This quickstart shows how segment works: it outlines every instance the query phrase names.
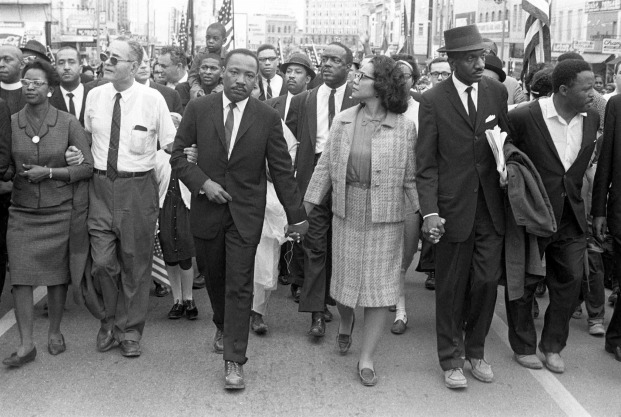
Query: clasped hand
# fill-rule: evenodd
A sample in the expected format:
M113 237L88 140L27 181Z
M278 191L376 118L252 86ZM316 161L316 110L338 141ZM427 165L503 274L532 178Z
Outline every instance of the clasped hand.
M446 220L437 215L432 215L424 219L423 225L421 229L424 237L433 244L437 244L442 236L445 232L444 225Z
M50 172L49 168L44 167L36 165L23 164L24 171L19 173L20 176L25 178L28 182L33 183L38 183L47 178L49 178L49 172Z
M285 236L291 239L297 243L299 243L303 240L304 236L307 232L309 227L308 221L305 220L301 223L294 225L290 224L285 227Z

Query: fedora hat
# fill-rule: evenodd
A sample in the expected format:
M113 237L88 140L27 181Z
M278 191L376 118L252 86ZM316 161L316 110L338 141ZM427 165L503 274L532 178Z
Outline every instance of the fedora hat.
M20 48L23 54L27 56L33 55L48 62L51 62L49 57L46 54L46 49L44 45L39 42L35 40L29 40L24 47Z
M285 73L289 65L294 64L303 66L307 70L307 74L311 76L311 80L315 78L316 74L314 70L312 69L312 65L309 59L306 54L302 53L293 53L287 62L280 65L279 68L282 73Z
M506 74L503 69L502 65L502 61L496 55L488 54L485 59L485 69L495 72L499 77L500 82L504 82L506 78Z
M476 25L469 25L446 30L444 33L445 45L436 51L440 52L457 52L479 50L486 49L487 45L483 40Z

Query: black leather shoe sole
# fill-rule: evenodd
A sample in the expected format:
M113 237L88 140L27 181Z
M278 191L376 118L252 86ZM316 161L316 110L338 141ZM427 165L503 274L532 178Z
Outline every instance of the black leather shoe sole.
M27 363L31 362L35 360L37 354L36 347L34 347L29 353L22 357L18 356L17 352L15 352L8 357L3 360L3 364L9 367L20 367Z
M105 338L100 340L98 337L97 344L97 348L99 352L105 352L115 347L119 346L119 341L117 341L111 333Z
M606 352L614 354L614 356L616 360L621 362L621 347L617 346L618 347L615 347L607 343L606 342L605 347Z
M138 357L141 355L140 346L138 342L126 341L125 341L121 343L121 354L126 357Z

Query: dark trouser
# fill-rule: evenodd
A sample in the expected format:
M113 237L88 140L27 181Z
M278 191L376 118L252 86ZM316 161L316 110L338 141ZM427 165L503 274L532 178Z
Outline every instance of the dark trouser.
M247 360L246 354L249 334L249 321L253 298L253 284L255 256L258 243L251 244L244 241L239 233L228 208L223 216L221 227L213 239L194 238L199 270L204 272L206 280L206 287L213 310L213 321L217 328L223 331L224 355L224 360L232 361L244 364Z
M105 176L95 173L89 186L89 213L87 221L93 262L92 269L93 278L100 283L106 317L101 322L102 328L113 331L117 339L139 341L142 335L147 315L151 277L155 227L159 209L158 189L154 173L152 172L144 176L132 178L118 178L113 182Z
M299 312L320 312L324 311L327 296L329 291L332 268L332 256L331 243L332 225L331 192L328 192L321 203L315 206L308 217L309 228L303 242L303 249L304 257L303 264L304 270L303 281L299 280L299 273L294 274L295 278L292 283L302 287L299 306ZM298 251L297 259L301 258ZM296 249L294 246L294 254Z
M494 312L498 282L501 275L503 236L498 234L495 229L481 190L480 189L473 231L465 242L448 242L441 239L436 245L436 325L438 357L443 370L464 367L464 357L475 359L483 359L485 339L489 331ZM467 317L463 315L465 302L468 302ZM463 321L466 320L465 340L462 329Z
M8 208L10 205L11 192L0 196L0 297L2 294L5 282L7 265L8 256L7 255L7 247L6 238L8 222Z
M581 286L581 290L578 302L584 301L588 317L588 321L589 325L598 324L603 324L605 313L604 265L602 260L601 253L588 250L588 260L589 268L588 275L584 275Z
M613 276L612 289L618 289L621 284L621 236L613 236L613 247L614 257Z
M613 315L608 326L606 334L606 343L614 347L621 346L621 300L617 300ZM614 268L615 274L614 279L616 279L618 283L621 282L621 236L614 236L614 246L615 264Z
M546 260L546 280L549 293L550 303L545 313L544 322L540 345L545 352L560 353L565 346L569 332L569 323L572 314L575 309L585 271L584 259L586 248L586 237L581 231L568 204L566 204L559 229L545 250ZM505 292L510 345L515 353L524 355L536 353L537 336L533 317L531 312L534 294L537 284L544 277L532 276L527 274L525 278L524 295L520 299L509 302Z

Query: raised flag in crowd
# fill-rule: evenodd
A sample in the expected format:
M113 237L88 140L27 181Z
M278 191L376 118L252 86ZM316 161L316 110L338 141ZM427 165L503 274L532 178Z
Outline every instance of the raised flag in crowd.
M529 71L529 67L542 62L551 62L550 19L550 4L549 0L522 0L522 7L529 15L526 22L525 29L524 51L523 70L522 74L527 74Z
M234 47L234 23L233 0L224 0L220 9L218 13L218 22L225 26L226 30L226 37L228 40L227 44L223 47L227 50L230 46Z

